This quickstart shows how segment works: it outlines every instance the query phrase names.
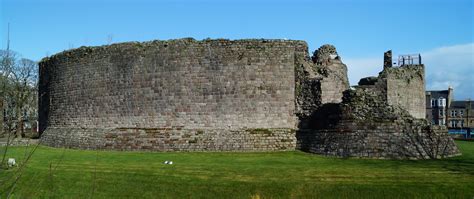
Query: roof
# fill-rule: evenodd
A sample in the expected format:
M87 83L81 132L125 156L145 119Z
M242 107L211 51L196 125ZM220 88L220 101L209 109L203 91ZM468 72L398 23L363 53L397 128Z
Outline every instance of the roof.
M474 109L474 101L470 100L464 100L462 101L452 101L450 107L451 108L466 108L470 105L471 106L470 109Z
M448 98L449 92L449 90L435 90L433 91L427 91L424 93L428 96L429 94L431 97L432 98L437 99L441 97L446 98Z

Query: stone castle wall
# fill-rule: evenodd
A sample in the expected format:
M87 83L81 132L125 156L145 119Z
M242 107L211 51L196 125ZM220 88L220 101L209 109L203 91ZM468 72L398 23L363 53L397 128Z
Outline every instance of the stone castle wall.
M340 103L342 100L342 92L349 89L349 82L347 76L347 69L346 65L341 62L336 62L326 67L328 75L321 80L321 90L322 96L321 103L325 104L326 103Z
M425 90L424 65L406 65L401 67L393 68L385 68L383 72L386 79L387 93L387 99L388 103L392 105L396 105L401 107L408 111L413 117L420 119L424 119L426 115L426 108L425 103L426 99Z
M212 41L177 40L146 43L127 43L103 47L85 48L66 52L41 63L41 83L47 82L47 87L41 87L40 93L47 93L51 104L44 106L46 99L41 101L43 111L48 112L42 119L48 121L47 127L65 127L70 126L86 128L133 128L137 127L148 128L180 127L186 129L207 128L212 129L221 128L225 129L254 128L294 128L296 121L294 114L294 70L295 51L307 51L305 42L293 41L243 40L238 41L220 40Z
M297 60L297 66L295 70L296 76L296 80L295 84L296 90L296 114L299 119L298 128L303 129L308 128L313 113L323 105L329 103L338 103L342 101L343 91L349 89L349 84L346 65L342 62L334 46L327 44L317 49L313 54L311 61L307 60ZM308 58L308 56L301 56L298 58Z
M304 151L330 156L347 157L381 158L404 159L436 159L456 156L461 154L451 137L447 133L446 127L438 126L430 126L417 122L410 124L402 120L392 122L363 122L347 121L342 125L335 128L320 130L302 130L297 132L297 148Z
M326 155L345 157L387 158L402 159L432 159L449 157L461 154L447 131L446 127L432 126L424 119L415 118L406 108L396 104L389 104L387 97L389 80L392 75L405 70L405 68L385 68L379 76L362 79L357 87L343 92L342 102L334 104L324 104L315 111L309 120L307 128L297 131L297 148L306 151ZM407 78L406 76L398 76L396 80Z
M349 89L349 82L347 72L347 66L343 63L334 46L327 44L317 49L314 53L312 59L315 64L315 68L318 74L322 77L320 81L321 85L320 92L321 90L321 104L332 103L340 103L342 100L343 94L342 96L343 91Z
M126 43L100 47L82 48L64 52L44 60L40 64L40 129L47 132L42 136L46 143L55 141L47 136L54 136L46 131L56 128L91 129L111 129L115 128L128 129L139 128L148 129L152 128L193 130L197 129L210 130L220 129L227 132L244 129L294 129L297 121L295 114L295 57L308 55L306 43L301 41L273 40L211 40L197 41L189 38L181 40L157 41L142 43ZM79 138L81 132L75 131Z
M236 130L224 129L180 129L152 128L145 129L135 128L117 128L113 129L97 128L89 128L85 129L77 128L51 128L46 131L42 141L50 146L59 147L66 147L86 149L115 150L134 150L157 151L261 151L294 150L296 147L295 130L291 129L240 129Z
M347 157L392 158L412 158L416 159L449 157L460 153L457 148L445 129L430 127L424 119L424 65L413 65L394 68L387 65L378 77L363 78L359 86L349 89L346 68L333 45L323 45L310 58L306 42L283 40L207 40L181 39L140 43L126 43L97 47L83 47L61 53L45 59L40 63L39 102L39 121L42 143L52 146L92 149L171 151L265 151L298 149L320 154Z

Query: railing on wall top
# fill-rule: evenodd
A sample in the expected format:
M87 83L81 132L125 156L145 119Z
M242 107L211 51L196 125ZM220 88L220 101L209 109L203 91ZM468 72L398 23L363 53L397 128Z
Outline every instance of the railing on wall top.
M398 60L398 66L411 65L421 65L422 63L422 59L420 54L410 54L408 55L399 55Z

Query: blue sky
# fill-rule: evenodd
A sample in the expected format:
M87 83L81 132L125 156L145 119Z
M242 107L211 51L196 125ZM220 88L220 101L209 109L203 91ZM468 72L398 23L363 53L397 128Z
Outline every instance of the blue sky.
M199 0L195 1L175 0L156 1L146 0L10 0L0 0L1 33L0 46L3 50L6 46L7 23L10 22L11 48L27 58L38 60L47 55L51 55L66 49L87 45L104 45L111 38L113 43L128 41L141 41L190 37L198 39L211 38L227 38L231 39L252 38L283 38L303 40L307 41L311 51L326 43L334 44L343 60L348 66L351 84L356 84L361 77L375 75L381 70L383 52L391 48L395 55L401 54L422 53L426 65L427 89L445 89L450 85L455 88L456 99L474 98L474 49L473 0L346 0L324 1L294 0L239 0Z

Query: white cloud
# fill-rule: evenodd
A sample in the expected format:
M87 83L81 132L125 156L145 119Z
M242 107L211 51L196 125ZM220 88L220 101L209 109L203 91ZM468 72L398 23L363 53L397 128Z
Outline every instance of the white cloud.
M425 71L427 82L426 88L429 90L444 90L451 86L454 88L454 94L456 99L459 100L470 98L474 99L474 43L458 45L453 46L437 48L424 53L422 53L422 58L425 65Z
M371 76L378 76L378 74L383 68L383 58L364 58L360 59L343 59L343 62L347 65L348 69L348 73L349 81L351 85L357 85L358 82L361 78Z
M469 98L474 99L474 43L466 44L436 48L428 51L421 52L422 61L425 65L426 85L426 90L444 90L451 86L454 88L455 99L460 100ZM383 56L375 58L351 59L343 60L348 66L349 81L353 85L357 84L360 78L371 76L377 76L383 67Z

